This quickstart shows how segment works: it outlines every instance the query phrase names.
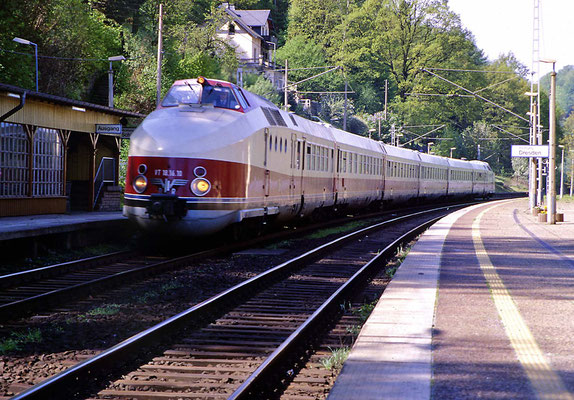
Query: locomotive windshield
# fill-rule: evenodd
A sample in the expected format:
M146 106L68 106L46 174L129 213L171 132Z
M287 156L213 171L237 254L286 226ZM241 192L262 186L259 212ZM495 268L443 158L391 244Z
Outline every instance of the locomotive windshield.
M167 94L161 104L164 107L178 106L180 104L212 104L216 107L238 110L241 108L230 87L216 86L203 86L199 84L184 84L182 85L174 85Z
M177 106L180 104L195 104L199 103L199 95L201 92L201 88L202 88L200 84L187 84L183 85L174 85L169 91L162 102L163 107Z
M216 107L232 109L236 110L240 108L239 104L236 99L234 95L229 87L215 86L204 86L203 90L202 99L202 103L212 103Z

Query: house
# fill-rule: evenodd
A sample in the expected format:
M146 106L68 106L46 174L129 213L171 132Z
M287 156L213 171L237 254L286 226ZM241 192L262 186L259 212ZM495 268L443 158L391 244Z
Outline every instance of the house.
M275 68L275 54L277 43L277 39L271 35L273 28L273 24L270 18L270 10L239 10L229 3L225 3L220 6L224 8L231 20L227 22L217 31L217 36L221 39L226 41L235 48L240 64L240 68L238 71L238 84L242 83L242 73L247 71L258 72L264 72L267 77L278 87L283 87L281 73L272 73Z

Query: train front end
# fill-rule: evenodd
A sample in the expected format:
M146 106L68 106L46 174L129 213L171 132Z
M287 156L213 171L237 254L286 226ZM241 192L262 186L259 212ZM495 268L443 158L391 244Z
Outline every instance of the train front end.
M239 99L237 89L232 84L200 78L175 82L160 106L145 119L132 134L126 176L124 215L149 233L195 236L207 235L221 230L233 222L236 214L224 199L245 196L246 166L227 157L221 150L233 145L234 136L229 134L233 127L241 126L240 120L245 116L246 105L242 104L245 99Z

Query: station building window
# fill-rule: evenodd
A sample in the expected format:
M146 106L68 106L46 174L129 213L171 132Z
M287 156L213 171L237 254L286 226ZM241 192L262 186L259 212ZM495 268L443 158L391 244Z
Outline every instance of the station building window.
M29 190L29 141L22 125L2 122L0 125L0 197L21 197L28 196Z
M27 133L23 125L8 123L1 123L0 128L0 198L8 198L27 197L31 195L35 197L61 196L63 192L64 148L58 131L54 129L38 128ZM33 153L29 152L31 142L33 147ZM32 157L32 167L30 171L30 157ZM32 189L31 194L29 186L32 182ZM32 173L32 179L30 179L30 172Z

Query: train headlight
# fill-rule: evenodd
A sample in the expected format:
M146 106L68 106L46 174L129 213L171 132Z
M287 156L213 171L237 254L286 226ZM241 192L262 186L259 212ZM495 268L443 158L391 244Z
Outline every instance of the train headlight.
M210 190L211 189L211 185L209 181L207 179L203 178L195 178L191 183L190 188L193 193L197 196L203 196L207 194Z
M146 177L142 175L138 175L134 180L133 183L133 187L136 192L141 194L142 193L146 190L148 182Z

